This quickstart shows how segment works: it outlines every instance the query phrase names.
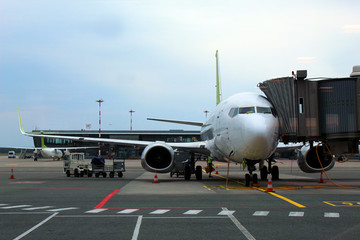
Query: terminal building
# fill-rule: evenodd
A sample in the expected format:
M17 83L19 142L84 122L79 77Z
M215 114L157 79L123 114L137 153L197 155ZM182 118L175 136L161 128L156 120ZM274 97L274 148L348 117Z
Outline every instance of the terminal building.
M120 139L132 140L153 141L178 142L189 142L200 141L200 131L178 130L164 130L142 131L109 130L101 130L101 138ZM111 156L111 157L128 159L131 158L140 158L144 147L134 146L120 146L113 144L101 144L101 152L103 157ZM43 133L44 135L49 134L67 136L89 137L98 138L99 136L99 131L93 130L33 130L32 133L37 134ZM89 142L75 141L64 139L60 139L44 138L44 144L48 147L60 147L58 148L71 147L98 146L98 143L94 142ZM88 149L84 150L87 157L98 156L98 148L93 149ZM41 147L41 141L40 137L33 137L34 145L36 147Z

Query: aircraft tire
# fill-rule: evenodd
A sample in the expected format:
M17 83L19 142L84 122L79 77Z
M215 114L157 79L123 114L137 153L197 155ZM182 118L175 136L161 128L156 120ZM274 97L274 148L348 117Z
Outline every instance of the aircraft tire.
M185 166L184 171L184 176L185 180L190 180L191 176L191 170L189 166Z
M95 177L98 178L99 178L100 174L101 173L95 173Z
M265 166L264 165L260 172L261 180L267 180L267 167Z
M249 174L245 174L245 186L248 187L250 186L250 175Z
M106 178L107 177L107 173L105 172L102 173L103 178Z
M122 172L118 172L118 176L119 178L123 177L123 173Z
M69 175L71 175L69 170L66 171L66 176L69 177L71 176Z
M196 179L198 180L202 180L202 167L200 166L196 166L195 175L196 175Z
M257 174L253 174L253 184L258 184L258 178Z
M278 166L273 166L272 169L272 180L279 180L279 170Z
M114 172L110 172L109 176L110 178L114 178Z

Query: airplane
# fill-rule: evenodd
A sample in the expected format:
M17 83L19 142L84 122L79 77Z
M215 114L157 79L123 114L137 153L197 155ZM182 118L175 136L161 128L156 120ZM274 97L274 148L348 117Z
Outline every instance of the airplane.
M251 180L254 184L258 183L258 176L254 172L256 169L255 165L259 163L261 179L266 181L268 174L272 174L274 180L279 179L279 170L277 166L272 166L275 151L280 147L290 148L289 146L279 142L279 119L274 108L267 98L256 93L238 93L222 101L222 94L220 88L220 82L218 62L218 51L216 51L216 63L217 67L216 88L216 100L217 106L205 123L186 121L159 119L148 119L152 120L176 123L197 126L201 127L200 133L201 137L201 141L195 142L171 142L155 141L157 142L135 140L113 139L84 137L51 135L41 135L24 132L21 125L20 129L23 134L32 137L43 137L61 139L69 139L75 141L95 142L108 143L122 145L133 145L145 147L141 156L141 164L144 169L151 172L166 173L171 172L175 165L174 156L175 151L182 150L192 153L191 161L193 162L195 153L207 156L217 161L224 162L234 162L246 165L248 171L245 175L245 185L249 186ZM321 169L315 154L315 149L306 145L301 144L301 151L298 152L299 156L298 164L301 170L305 172L319 172L322 170L330 170L334 165L334 161L323 154L319 157L322 164ZM185 166L185 179L189 181L191 173L195 173L197 181L202 179L202 172L201 165L191 170L189 166ZM264 166L266 160L268 163L268 167Z
M98 146L75 147L47 147L44 142L44 136L40 135L41 138L41 147L33 147L35 148L27 147L8 147L11 148L16 149L33 150L34 157L34 161L37 161L38 154L40 153L43 157L48 158L53 158L53 160L59 160L66 155L70 154L70 150L92 149L98 148ZM19 120L21 132L24 133L23 127L22 126L22 122L20 114L20 110L18 108L19 116ZM40 131L40 134L42 134L43 134L43 131Z

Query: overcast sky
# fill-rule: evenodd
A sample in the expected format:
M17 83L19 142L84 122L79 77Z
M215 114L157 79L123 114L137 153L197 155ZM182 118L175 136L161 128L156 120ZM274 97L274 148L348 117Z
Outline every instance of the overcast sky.
M92 131L98 129L98 104L96 100L102 98L102 130L128 130L130 126L130 109L134 109L133 130L183 129L192 130L196 128L172 124L146 121L146 117L153 117L205 122L204 110L212 111L215 106L215 51L219 50L222 85L224 98L239 92L262 92L255 86L260 82L276 77L289 76L292 70L307 69L309 77L338 77L349 76L353 65L360 65L360 1L238 1L207 1L133 0L126 1L64 0L59 1L11 0L0 0L0 146L33 146L32 139L19 133L17 107L20 107L24 127L27 132L36 129L80 130L90 123Z

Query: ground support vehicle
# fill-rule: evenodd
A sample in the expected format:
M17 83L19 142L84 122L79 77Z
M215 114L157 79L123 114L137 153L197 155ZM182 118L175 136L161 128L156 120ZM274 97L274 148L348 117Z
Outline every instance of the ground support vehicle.
M202 178L202 167L198 165L195 169L195 162L196 162L194 154L190 154L186 152L177 152L175 153L174 162L174 166L170 173L170 177L171 177L176 174L177 178L179 175L183 175L185 179L186 180L190 180L191 176L191 174L195 174L197 180L201 180Z
M70 155L66 156L65 155L64 165L63 163L64 173L65 173L67 177L70 177L72 175L74 175L76 177L83 177L88 171L89 165L86 163L84 153L70 153Z
M92 177L93 173L97 179L101 174L105 179L109 174L109 178L113 178L117 173L118 177L122 177L123 176L123 172L125 172L125 160L115 159L105 161L105 159L103 158L96 157L92 159L91 163L91 167L88 172L88 177Z

